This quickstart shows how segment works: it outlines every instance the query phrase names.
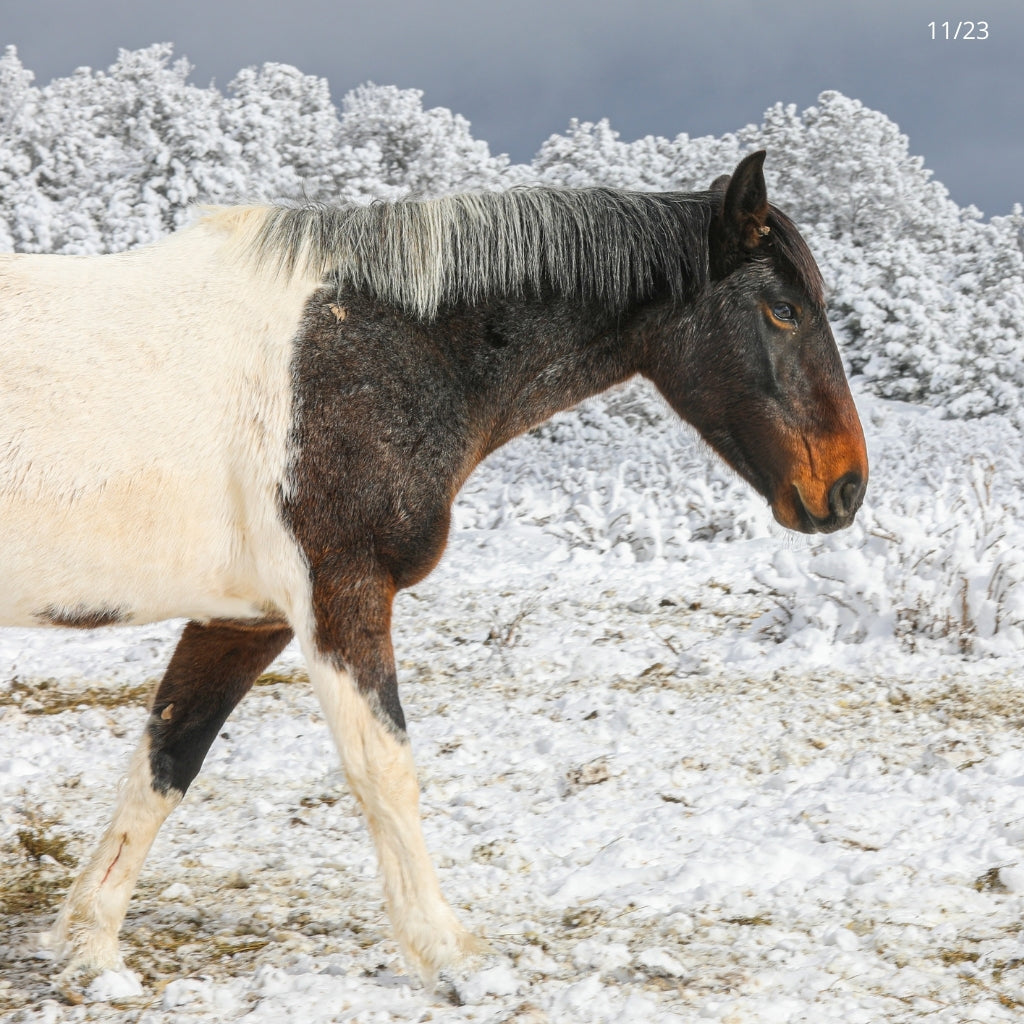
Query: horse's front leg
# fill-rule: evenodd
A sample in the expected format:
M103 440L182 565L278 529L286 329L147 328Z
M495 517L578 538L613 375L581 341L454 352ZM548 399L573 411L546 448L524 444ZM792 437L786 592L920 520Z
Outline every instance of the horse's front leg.
M326 600L314 600L317 624L305 647L311 679L342 759L349 785L364 813L377 850L389 916L403 954L427 985L436 980L438 970L487 945L463 928L443 896L423 836L419 811L419 791L411 749L399 700L390 633L391 589L385 585L367 584Z
M205 625L187 624L166 672L157 689L146 728L123 783L114 816L99 845L72 886L52 930L40 938L70 960L65 976L97 972L122 966L117 937L141 867L162 823L183 797L226 718L265 667L279 654L291 637L291 629L280 624L252 625L216 622Z

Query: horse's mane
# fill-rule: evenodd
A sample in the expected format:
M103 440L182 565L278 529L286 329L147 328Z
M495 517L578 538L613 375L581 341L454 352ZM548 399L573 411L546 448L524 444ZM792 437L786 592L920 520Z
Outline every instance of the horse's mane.
M301 271L338 287L362 289L427 321L444 305L548 292L599 304L616 312L662 288L676 298L685 299L705 284L708 274L708 229L717 198L715 193L638 193L604 188L570 189L523 187L501 192L474 192L435 199L338 206L315 204L258 207L234 211L236 217L244 213L243 251L261 267L290 274ZM770 221L800 279L816 276L820 295L820 276L809 252L790 221L780 214Z

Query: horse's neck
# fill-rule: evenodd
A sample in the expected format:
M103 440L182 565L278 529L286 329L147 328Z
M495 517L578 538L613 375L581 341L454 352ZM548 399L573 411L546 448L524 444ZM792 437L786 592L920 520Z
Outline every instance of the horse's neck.
M497 315L489 317L484 327L479 363L487 365L484 378L488 383L479 400L492 427L487 452L556 414L638 373L637 345L630 331L617 321L587 309L555 303L508 306Z

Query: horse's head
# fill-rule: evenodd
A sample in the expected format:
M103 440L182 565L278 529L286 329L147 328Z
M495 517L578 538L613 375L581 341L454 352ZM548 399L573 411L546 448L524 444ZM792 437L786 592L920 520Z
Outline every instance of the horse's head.
M718 179L712 187L708 279L691 309L682 314L681 336L669 329L652 348L647 372L678 413L698 429L706 441L742 476L770 501L775 518L785 527L806 532L830 532L850 525L861 503L869 474L864 435L826 315L820 273L791 220L768 204L763 173L764 151L744 158L732 176Z

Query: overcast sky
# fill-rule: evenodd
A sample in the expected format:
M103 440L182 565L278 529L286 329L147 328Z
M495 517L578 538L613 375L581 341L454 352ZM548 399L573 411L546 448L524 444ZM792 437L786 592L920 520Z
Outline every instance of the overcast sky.
M117 50L168 41L194 64L193 82L224 87L240 68L272 60L328 78L336 102L352 87L366 81L423 89L426 106L447 106L472 121L474 135L517 160L528 160L548 135L564 129L569 120L608 117L625 140L648 134L721 134L760 120L765 108L779 100L807 107L825 89L837 89L887 113L910 138L910 145L961 204L974 203L988 215L1004 213L1024 197L1024 7L1022 0L931 0L816 0L394 0L164 0L0 0L0 43L14 44L39 85L82 66L104 67L116 60ZM966 17L987 18L988 40L946 41L942 36Z

